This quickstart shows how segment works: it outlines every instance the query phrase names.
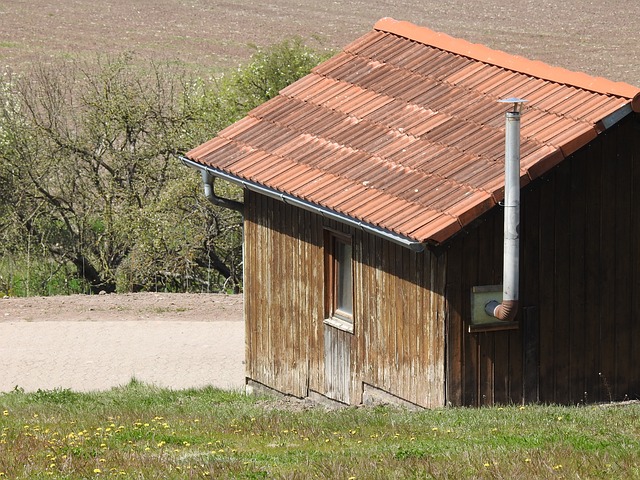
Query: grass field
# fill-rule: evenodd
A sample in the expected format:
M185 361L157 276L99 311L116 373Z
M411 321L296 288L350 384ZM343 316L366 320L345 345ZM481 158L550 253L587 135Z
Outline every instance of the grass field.
M489 478L638 478L640 474L640 405L566 407L540 406L464 409L460 408L413 412L387 407L348 408L331 411L284 399L256 398L213 389L174 391L158 389L133 381L127 386L106 392L81 394L66 390L44 391L28 394L17 391L0 395L0 477L18 479L49 478L70 479L111 477L149 479L182 478L329 478L336 479Z

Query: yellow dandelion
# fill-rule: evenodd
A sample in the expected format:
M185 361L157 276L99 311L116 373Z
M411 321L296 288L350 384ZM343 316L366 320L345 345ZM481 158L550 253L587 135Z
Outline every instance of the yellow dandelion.
M553 467L554 470L559 470L563 468L564 467L560 464L558 464L554 466Z
M524 462L526 463L530 463L531 461L531 459L529 458L525 458Z
M3 416L7 416L9 415L9 411L7 410L3 410Z
M101 473L101 469L97 468L96 468L92 471L95 473Z

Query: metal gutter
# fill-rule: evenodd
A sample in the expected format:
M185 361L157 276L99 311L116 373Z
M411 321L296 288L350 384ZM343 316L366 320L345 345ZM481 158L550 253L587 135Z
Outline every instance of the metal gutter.
M228 173L210 166L203 165L188 158L180 155L179 158L184 165L209 174L221 179L231 182L243 188L283 202L284 203L315 213L325 218L331 219L348 225L374 235L378 236L416 252L421 252L425 250L425 243L417 241L348 216L330 209L296 197L292 195L278 191L251 181L240 178Z

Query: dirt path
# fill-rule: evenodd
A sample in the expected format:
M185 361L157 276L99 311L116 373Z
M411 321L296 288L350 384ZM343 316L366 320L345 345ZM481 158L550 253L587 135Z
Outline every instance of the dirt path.
M244 383L244 332L241 297L210 294L165 294L143 293L137 294L92 296L77 295L71 296L0 299L0 391L9 391L17 386L28 391L40 389L68 388L80 391L101 390L126 383L133 377L142 381L176 389L212 385L223 388L242 388Z

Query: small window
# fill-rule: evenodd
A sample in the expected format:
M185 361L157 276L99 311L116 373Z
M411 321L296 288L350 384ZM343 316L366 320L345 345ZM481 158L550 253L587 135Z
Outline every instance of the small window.
M353 284L352 261L352 245L350 237L328 232L325 253L326 272L327 314L327 323L348 331L353 331Z

